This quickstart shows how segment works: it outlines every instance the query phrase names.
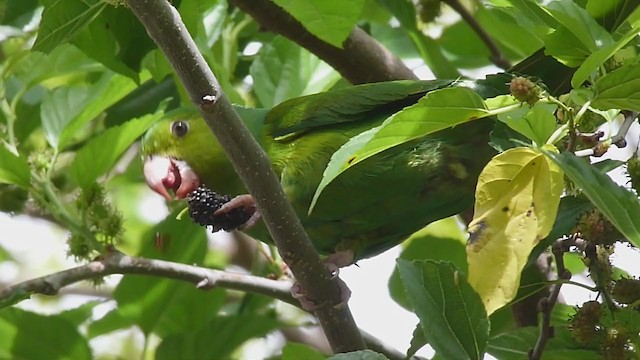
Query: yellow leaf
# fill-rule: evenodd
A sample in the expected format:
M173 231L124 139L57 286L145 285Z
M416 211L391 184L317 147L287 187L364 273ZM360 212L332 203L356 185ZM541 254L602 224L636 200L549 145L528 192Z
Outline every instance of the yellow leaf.
M470 235L466 249L469 268L469 282L482 299L489 314L508 303L515 297L519 285L520 275L534 246L552 230L563 188L563 174L560 168L540 151L530 148L520 147L505 151L492 159L483 170L478 180L474 217L468 228Z

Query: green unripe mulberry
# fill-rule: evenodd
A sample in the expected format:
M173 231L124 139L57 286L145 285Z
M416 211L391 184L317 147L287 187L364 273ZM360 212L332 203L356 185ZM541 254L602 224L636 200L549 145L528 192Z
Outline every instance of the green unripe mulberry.
M509 84L510 93L516 100L527 103L531 105L535 104L540 98L541 94L541 90L540 86L536 84L529 79L521 76L518 76L513 78Z

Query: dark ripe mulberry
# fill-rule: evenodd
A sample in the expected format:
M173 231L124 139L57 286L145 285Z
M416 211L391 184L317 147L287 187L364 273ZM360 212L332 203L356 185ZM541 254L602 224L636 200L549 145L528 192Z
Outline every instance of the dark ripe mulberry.
M200 186L195 190L189 193L186 198L189 206L189 214L194 222L202 226L211 226L212 232L216 232L220 230L229 231L235 230L244 224L250 218L250 214L243 207L233 209L223 214L214 215L215 212L232 199L230 195L221 195L211 190L204 186Z

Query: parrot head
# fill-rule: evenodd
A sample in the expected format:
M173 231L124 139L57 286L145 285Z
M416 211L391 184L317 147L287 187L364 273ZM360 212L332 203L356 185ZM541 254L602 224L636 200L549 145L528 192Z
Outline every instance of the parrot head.
M203 180L213 179L220 175L222 181L225 177L225 169L230 167L219 144L204 121L195 110L182 109L171 113L150 128L142 139L141 149L144 165L144 174L146 182L150 188L168 200L185 198L189 192L194 191L200 184L212 182ZM210 174L215 170L220 174Z

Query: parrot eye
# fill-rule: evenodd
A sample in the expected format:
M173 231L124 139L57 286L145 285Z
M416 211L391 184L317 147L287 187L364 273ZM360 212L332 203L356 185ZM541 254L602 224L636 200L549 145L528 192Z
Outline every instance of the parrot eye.
M176 121L171 123L171 131L174 135L178 137L182 137L186 135L187 134L189 130L189 126L187 122L185 121L179 120L181 121Z

